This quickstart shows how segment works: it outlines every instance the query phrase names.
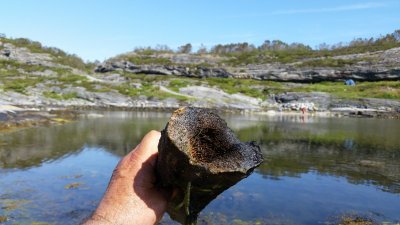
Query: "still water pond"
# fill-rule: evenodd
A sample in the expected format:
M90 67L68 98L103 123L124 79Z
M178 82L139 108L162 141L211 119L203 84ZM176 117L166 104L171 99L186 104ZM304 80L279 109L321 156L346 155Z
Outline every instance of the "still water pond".
M259 116L224 115L229 125L242 141L256 140L261 146L266 160L253 174L219 196L200 215L199 224L332 224L344 215L359 215L389 224L400 223L400 120L333 118L323 118L292 116L277 116L273 117ZM0 135L0 220L0 224L77 224L91 213L98 203L105 189L112 171L120 158L131 150L150 129L161 130L165 125L170 113L128 112L103 112L104 118L88 118L64 125L26 129L17 132ZM161 224L174 224L166 215Z

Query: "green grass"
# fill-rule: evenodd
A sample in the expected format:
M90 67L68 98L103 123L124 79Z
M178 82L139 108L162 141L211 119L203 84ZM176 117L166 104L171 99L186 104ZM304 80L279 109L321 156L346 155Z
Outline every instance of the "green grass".
M2 68L6 70L13 70L15 74L19 74L22 72L18 72L17 69L21 69L25 72L27 73L38 72L44 72L45 70L49 70L53 71L59 75L64 75L70 73L71 73L71 69L67 68L54 67L50 67L41 65L37 65L22 63L15 60L10 60L0 59L0 69Z
M114 87L120 94L132 97L137 96L141 95L140 94L140 89L136 88L134 88L130 86L127 83L126 85L122 85Z
M277 63L275 62L284 63L291 63L310 58L314 58L329 57L325 59L317 59L303 62L300 66L319 67L325 66L328 67L341 67L347 65L352 65L358 62L363 61L371 61L372 59L363 58L359 59L334 59L330 57L341 55L359 53L350 51L348 52L333 51L304 50L293 50L287 49L289 50L262 51L256 50L249 52L230 53L223 55L229 57L229 59L221 62L220 64L226 64L230 66L242 66L252 64L256 64Z
M49 68L41 65L36 65L21 63L15 60L10 60L0 59L0 68L15 69L22 69L27 72L37 72L35 71L42 72L44 71Z
M289 49L285 50L271 50L267 51L255 50L248 52L240 52L225 54L229 59L221 62L225 64L232 66L240 66L252 64L260 64L280 62L281 63L289 63L297 61L306 58L318 57L316 51L305 49Z
M279 91L283 90L284 86L281 83L269 81L260 81L248 79L244 79L222 78L209 78L204 80L209 86L216 87L230 94L239 93L252 97L264 99L268 97L268 94L274 93L278 93Z
M16 69L6 69L0 68L0 78L5 79L3 78L14 77L20 75L20 72Z
M204 84L209 86L218 88L230 94L240 93L251 97L260 98L264 100L269 97L270 94L277 94L291 91L292 92L326 92L338 97L350 99L365 98L399 99L400 99L400 81L361 82L357 82L357 85L353 87L344 85L343 82L324 82L312 84L304 84L297 87L292 87L285 83L270 81L262 81L247 79L219 78L214 78L198 79L167 76L132 75L135 81L143 84L142 90L130 87L127 85L119 88L119 92L131 96L137 96L141 95L150 96L154 95L155 96L161 98L167 94L163 92L159 93L158 89L150 88L154 82L161 81L159 79L169 81L168 88L178 93L180 88L192 85L199 85Z
M159 99L174 98L181 101L188 101L189 99L189 98L184 96L176 95L159 90L161 89L157 86L143 86L141 93L141 95L143 95L150 98L151 99Z
M29 77L24 77L26 78L8 79L3 81L3 90L6 91L12 91L24 94L26 94L26 90L28 87L32 87L39 83L43 82L45 80L42 78L36 78L38 77L33 78Z
M178 92L180 88L185 87L192 85L200 85L205 84L205 85L218 88L230 94L240 93L252 97L265 99L271 91L272 94L284 88L281 84L277 82L265 81L260 81L249 79L218 78L207 78L203 79L193 78L176 77L170 76L166 77L162 76L164 81L170 81L167 87L173 91ZM161 98L170 97L174 97L187 100L187 98L185 97L173 95L163 92L162 92L156 97ZM154 78L149 78L142 83L144 90L148 89L146 84L151 84L151 81L147 81L150 80L154 80ZM152 89L143 95L150 96L154 93L160 93L156 90ZM150 75L144 75L145 78Z
M185 87L186 87L192 84L191 80L190 78L184 79L180 78L176 78L169 81L168 88L176 92L179 92L179 89Z
M400 81L381 81L377 82L357 82L356 86L347 86L342 83L344 82L323 82L314 84L304 85L304 86L292 89L291 91L306 92L324 92L332 94L338 97L351 99L360 98L372 98L395 99L400 99Z
M53 92L43 92L43 96L45 96L45 97L54 99L59 100L67 100L72 99L77 97L77 93L75 92L68 93L64 94L61 94Z
M157 75L139 74L135 74L126 72L116 71L117 72L118 72L123 76L129 79L133 82L141 83L142 82L157 82L167 80L171 78L172 78L172 76L164 75Z
M334 67L338 68L348 66L350 66L362 61L371 61L368 59L340 59L326 58L324 59L310 60L302 62L302 63L297 66L300 67Z
M134 50L135 53L142 56L147 56L160 54L165 53L173 53L173 51L167 49L163 50L159 49L145 48L138 48Z
M67 53L57 48L44 46L39 42L30 40L26 38L19 38L13 39L9 38L5 38L1 37L0 41L6 43L10 43L17 47L23 47L29 49L33 53L45 53L50 55L54 57L54 62L69 66L74 68L83 70L89 72L94 69L94 65L91 63L85 63L81 58L76 55Z
M61 76L57 78L60 82L72 84L74 83L78 83L86 81L88 81L89 80L85 77L80 75L74 74L67 74L62 76Z
M230 94L239 93L252 97L259 98L264 100L271 94L277 94L287 92L325 92L341 98L351 99L364 98L399 99L400 99L400 81L390 81L368 82L357 82L356 86L347 86L342 82L324 82L312 84L304 84L297 87L292 87L285 83L269 81L261 81L246 79L218 78L210 78L202 80L202 82L220 89Z
M347 45L326 49L315 50L302 46L293 48L287 47L279 49L267 49L265 50L255 49L251 51L241 51L217 54L228 57L231 58L220 63L223 63L232 66L241 66L251 64L276 63L276 62L283 63L290 63L306 59L313 58L329 57L352 54L359 54L377 51L382 51L397 47L400 47L400 40L397 39L395 33L375 39L358 39L351 42ZM326 60L323 60L311 62L306 66L331 66L336 67L354 64L354 61L350 60L335 60L330 59ZM400 31L396 31L398 37ZM368 61L373 59L362 59Z
M162 91L161 91L159 87L154 85L150 83L142 83L142 87L140 88L135 88L128 85L128 84L115 87L114 88L121 94L126 95L132 97L145 96L149 98L150 99L160 99L160 100L168 98L174 98L181 101L188 101L191 99L189 98L184 96L176 95Z
M123 59L137 65L151 64L164 65L171 65L173 64L172 61L166 58L162 58L149 56L125 56L127 57L123 57Z

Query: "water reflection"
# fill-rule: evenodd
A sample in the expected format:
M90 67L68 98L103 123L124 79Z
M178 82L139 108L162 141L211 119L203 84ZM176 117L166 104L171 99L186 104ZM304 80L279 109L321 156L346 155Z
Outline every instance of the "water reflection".
M381 120L347 119L330 118L330 119L315 118L312 124L300 124L295 120L284 118L276 118L257 126L236 131L242 139L256 139L262 146L266 162L259 168L259 172L268 178L275 179L284 176L299 177L303 173L310 171L315 171L322 174L345 177L352 183L361 184L373 184L386 191L400 193L400 140L397 133L400 126L399 121Z
M257 173L244 180L220 196L206 208L200 218L203 222L217 218L225 218L228 224L236 218L255 222L259 217L261 221L273 221L277 224L314 224L330 216L340 213L344 210L352 210L362 212L379 212L386 219L393 221L400 220L400 150L400 140L398 136L400 121L396 120L303 117L295 116L258 116L224 115L229 125L238 135L241 140L255 140L261 144L266 161L257 169ZM8 217L8 224L29 224L33 221L41 221L64 224L75 224L90 213L96 205L105 188L112 170L119 159L133 148L150 129L160 130L165 126L170 113L130 112L103 112L104 118L94 114L76 122L60 126L45 127L22 130L17 132L0 135L0 214ZM78 185L73 188L66 188L71 184ZM171 223L167 218L164 222Z
M24 130L9 134L2 134L0 137L0 168L28 168L41 165L41 163L53 160L76 153L85 146L94 146L101 147L119 156L125 155L128 152L138 143L145 133L153 129L160 130L165 126L168 114L162 113L155 113L133 112L129 113L123 112L104 112L104 118L83 119L79 121L61 126L43 127Z

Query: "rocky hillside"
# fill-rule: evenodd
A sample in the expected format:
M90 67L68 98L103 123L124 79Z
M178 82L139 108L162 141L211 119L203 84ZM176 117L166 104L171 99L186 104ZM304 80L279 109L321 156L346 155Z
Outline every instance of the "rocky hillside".
M323 58L309 58L289 63L281 63L234 65L230 64L231 57L195 54L162 53L140 54L136 52L120 55L97 65L85 63L77 56L68 54L56 48L43 47L40 43L24 39L8 39L0 36L0 105L14 105L26 107L97 107L142 108L175 108L188 104L200 107L210 107L233 110L265 111L270 110L298 110L303 107L311 111L320 111L333 110L364 114L386 112L400 112L400 89L399 74L400 48L393 48L388 50ZM357 83L356 87L344 87L342 80L349 78L359 81L380 81L373 83L365 82ZM315 81L341 81L328 83L306 84ZM276 81L291 81L281 83Z
M151 54L142 54L135 52L128 53L109 60L102 64L97 66L96 72L101 73L116 71L123 71L136 74L151 74L170 75L201 78L205 77L236 78L242 78L262 80L301 82L342 81L346 79L352 79L358 81L369 81L400 80L400 47L387 50L356 54L317 58L307 58L295 62L283 64L278 62L265 64L253 64L233 66L224 64L231 59L224 57L214 57L210 54L205 55L185 54L169 54L154 52Z

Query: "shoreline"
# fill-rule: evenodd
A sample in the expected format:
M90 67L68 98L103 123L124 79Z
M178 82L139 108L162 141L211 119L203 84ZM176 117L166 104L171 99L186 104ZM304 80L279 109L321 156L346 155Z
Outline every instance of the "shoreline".
M76 120L83 115L89 115L91 111L96 111L105 112L109 111L144 112L172 112L178 108L176 107L129 107L107 106L68 106L64 107L60 106L35 106L35 107L24 105L0 105L0 133L9 132L25 128L69 123ZM249 109L215 108L218 113L225 114L258 115L259 116L296 116L301 118L308 117L342 117L365 118L394 119L400 119L400 112L370 109L366 109L350 107L344 107L342 108L334 108L329 110L313 111L308 111L304 112L295 110L281 110L271 109L259 110Z
M192 107L207 108L212 109L222 113L244 114L265 115L309 115L326 116L335 117L340 116L378 118L385 117L389 118L400 119L400 111L368 108L346 107L339 107L323 110L305 110L304 114L301 110L291 109L264 108L260 109L244 108L238 108L220 107L216 108L212 107L201 107L194 105ZM77 112L81 111L85 112L90 111L128 111L149 112L147 111L156 112L172 112L180 107L191 106L190 104L184 104L177 106L166 107L152 106L130 107L132 106L119 106L111 105L105 106L101 105L95 106L70 105L66 106L52 105L40 105L36 106L28 105L0 105L0 113L11 112L49 112L61 114L67 112ZM2 122L1 117L0 122Z

